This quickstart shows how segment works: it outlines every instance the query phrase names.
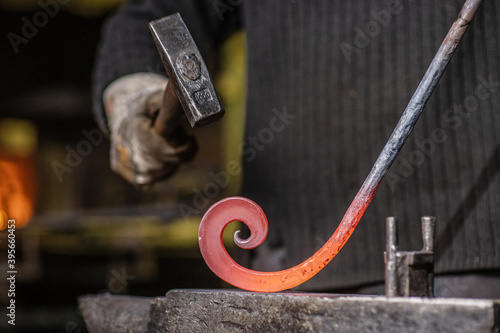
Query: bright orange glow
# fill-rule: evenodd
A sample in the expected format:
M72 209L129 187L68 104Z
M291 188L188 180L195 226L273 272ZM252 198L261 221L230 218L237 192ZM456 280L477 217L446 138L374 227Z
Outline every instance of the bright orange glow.
M198 235L200 250L205 261L212 271L225 281L236 287L252 291L265 292L276 292L292 288L301 284L313 277L332 260L345 244L353 232L377 190L379 186L371 187L364 184L351 204L335 232L325 244L312 256L297 266L285 270L273 272L265 272L250 270L236 263L227 252L222 242L222 235L225 227L234 220L243 221L250 228L251 236L243 241L239 236L239 232L235 233L234 240L239 247L246 249L252 249L263 243L267 235L268 227L267 219L260 206L248 199L240 197L232 197L221 200L212 206L205 214L201 222Z
M0 231L6 228L8 219L16 219L16 228L21 228L25 226L33 214L34 206L34 198L35 194L33 162L33 158L18 158L3 156L0 155Z

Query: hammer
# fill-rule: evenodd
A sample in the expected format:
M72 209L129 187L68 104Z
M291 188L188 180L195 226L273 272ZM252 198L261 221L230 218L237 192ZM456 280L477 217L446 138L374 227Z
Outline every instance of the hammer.
M156 132L164 137L176 141L176 132L179 128L178 124L182 115L182 108L192 128L202 126L217 120L223 116L225 111L219 96L215 88L211 77L196 45L191 35L179 13L158 19L149 23L149 27L167 73L169 80L164 95L163 102L153 125Z

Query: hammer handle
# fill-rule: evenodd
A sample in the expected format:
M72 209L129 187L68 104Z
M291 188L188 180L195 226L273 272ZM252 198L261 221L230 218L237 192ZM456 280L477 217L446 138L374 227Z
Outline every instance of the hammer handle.
M153 125L155 131L160 135L168 139L175 139L175 133L179 125L180 118L182 117L183 111L182 107L176 95L173 84L169 81L166 88L164 93L163 98L162 104Z

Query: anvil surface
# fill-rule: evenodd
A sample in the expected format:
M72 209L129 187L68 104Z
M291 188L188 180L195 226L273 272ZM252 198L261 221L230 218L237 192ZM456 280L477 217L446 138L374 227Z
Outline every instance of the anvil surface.
M228 290L171 290L163 297L153 298L111 295L86 295L79 298L80 308L89 332L221 332L454 332L500 332L500 300L443 298L396 297L303 293L258 293Z

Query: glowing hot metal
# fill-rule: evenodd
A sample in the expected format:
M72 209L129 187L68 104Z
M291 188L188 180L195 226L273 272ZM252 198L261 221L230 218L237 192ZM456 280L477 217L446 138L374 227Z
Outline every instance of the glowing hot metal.
M236 220L244 222L249 228L252 236L245 240L240 239L239 232L235 233L235 243L245 249L253 249L264 242L268 229L267 219L261 208L251 200L239 197L226 198L213 205L206 213L201 222L199 230L199 242L201 252L207 264L220 278L237 287L251 291L272 292L288 289L296 286L308 280L316 274L332 260L345 244L350 237L379 187L383 178L407 139L422 112L425 105L483 0L466 0L457 20L453 24L389 139L333 235L315 254L297 266L285 270L274 272L263 272L251 270L243 267L236 263L228 254L222 242L222 234L225 227L231 222Z

